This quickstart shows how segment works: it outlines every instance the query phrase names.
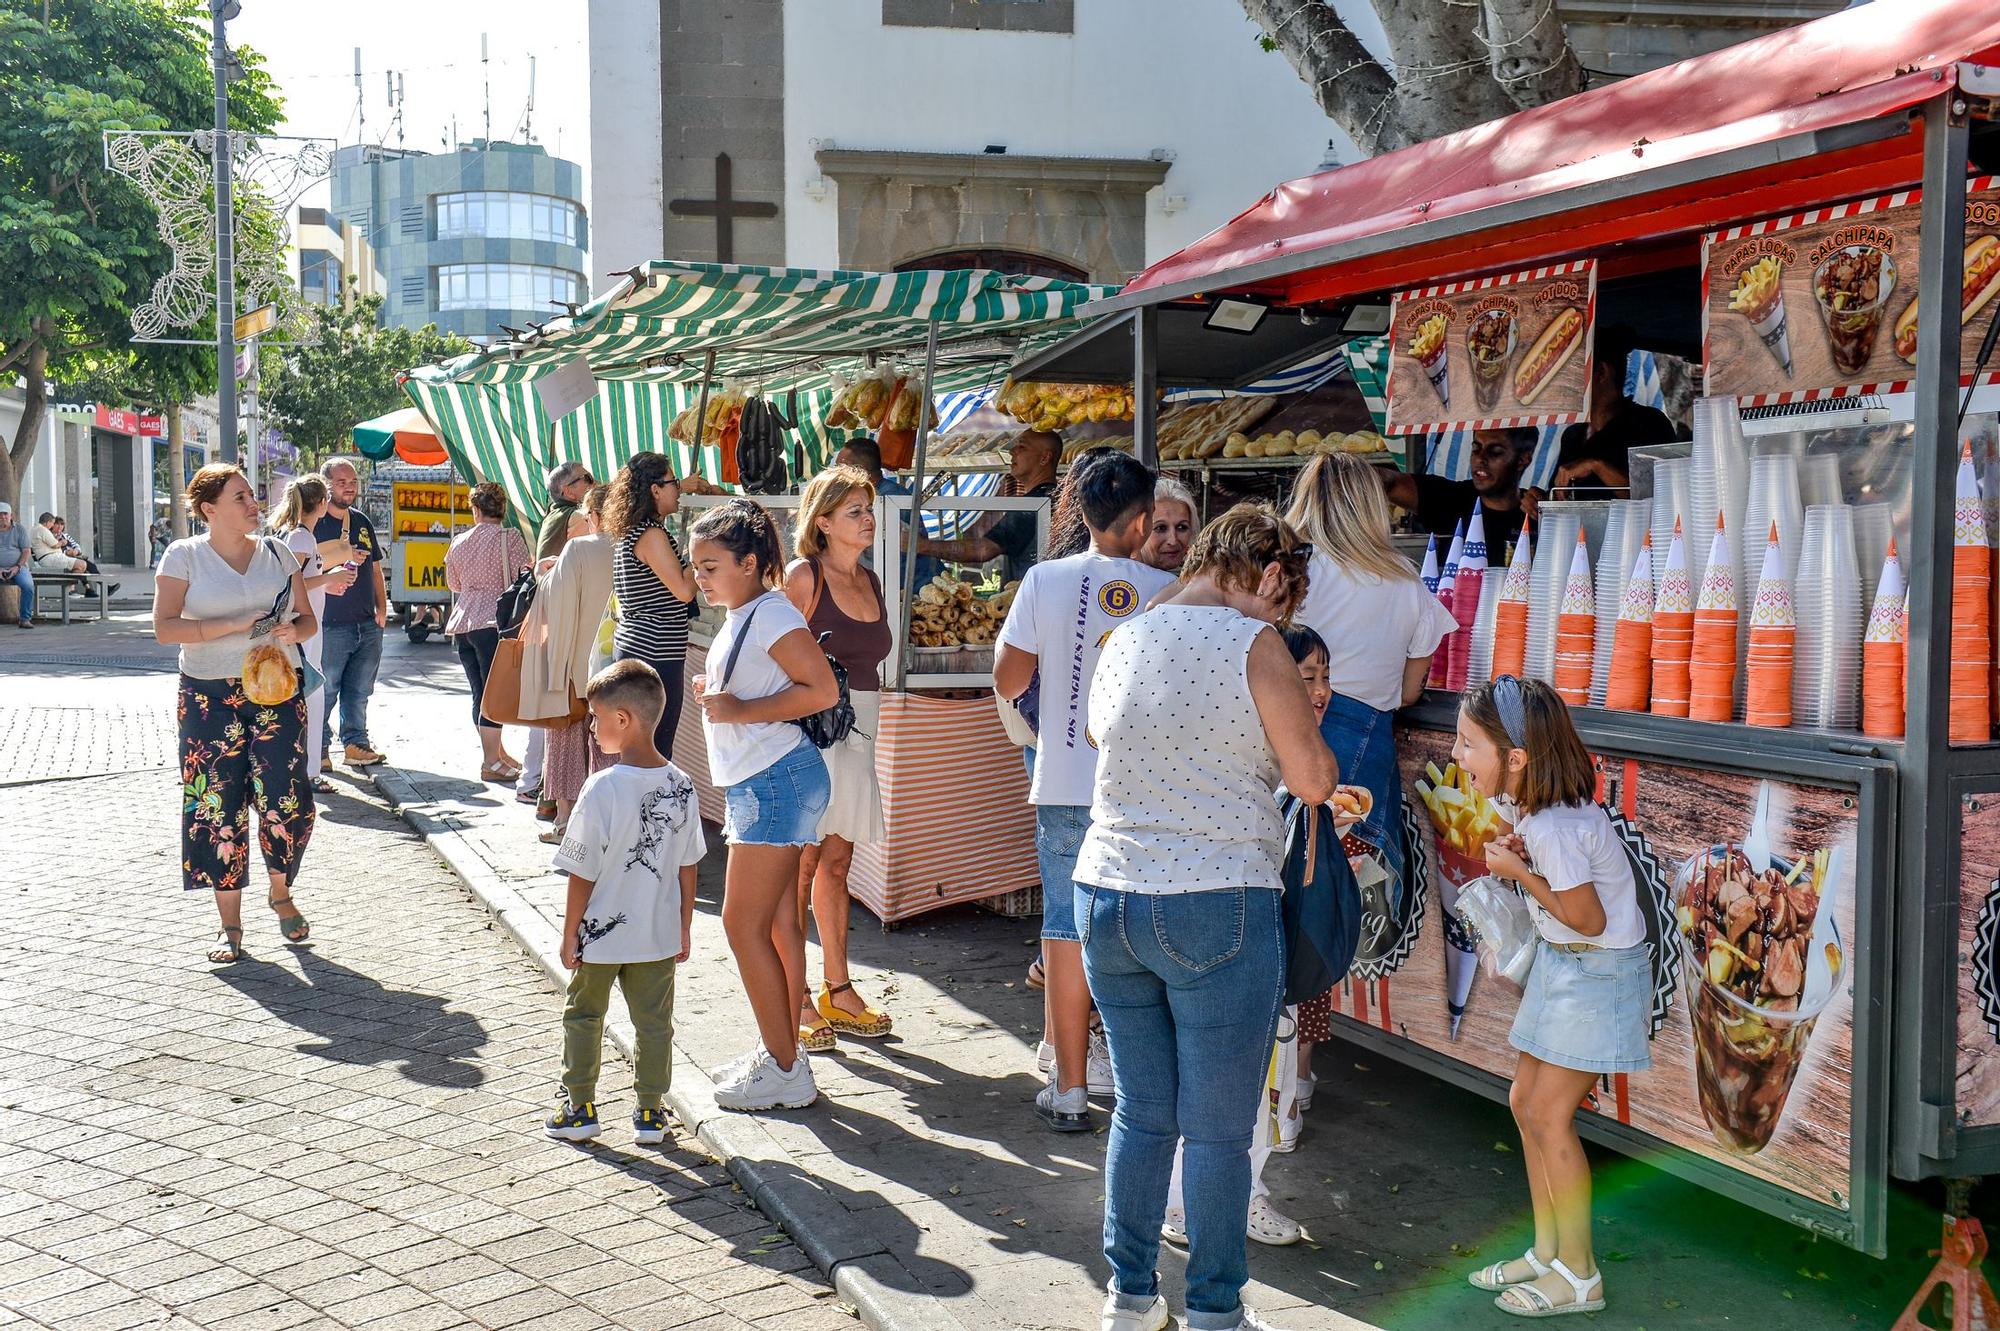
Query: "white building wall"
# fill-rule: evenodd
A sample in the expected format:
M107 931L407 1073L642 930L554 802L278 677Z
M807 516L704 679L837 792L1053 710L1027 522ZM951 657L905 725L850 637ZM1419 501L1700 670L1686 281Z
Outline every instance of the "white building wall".
M1239 6L1214 0L1090 0L1076 5L1074 35L883 26L881 0L786 0L787 257L794 266L833 267L838 262L836 188L830 180L818 200L818 147L976 153L988 145L1005 145L1010 153L1145 158L1158 149L1173 154L1172 170L1149 198L1146 249L1148 263L1184 247L1250 206L1277 183L1314 171L1333 138L1344 161L1358 156L1280 54L1265 52ZM595 0L641 9L637 0Z
M587 175L591 226L592 287L594 293L604 282L603 272L661 257L661 238L660 14L658 0L589 0L589 21L591 158Z

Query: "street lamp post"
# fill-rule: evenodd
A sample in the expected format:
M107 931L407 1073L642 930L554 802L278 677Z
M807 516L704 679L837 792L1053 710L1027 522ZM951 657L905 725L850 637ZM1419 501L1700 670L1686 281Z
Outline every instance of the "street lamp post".
M214 143L213 147L216 248L216 324L219 428L224 459L234 461L237 456L237 408L235 370L232 183L228 93L230 55L226 41L226 21L240 12L239 0L210 0L212 27L211 55L214 79Z

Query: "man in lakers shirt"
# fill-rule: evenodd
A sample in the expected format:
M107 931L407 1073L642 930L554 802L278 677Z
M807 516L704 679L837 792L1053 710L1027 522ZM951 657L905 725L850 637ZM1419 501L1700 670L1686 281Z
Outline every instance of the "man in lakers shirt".
M1105 641L1118 626L1143 610L1174 578L1135 559L1150 533L1155 476L1129 456L1117 455L1091 466L1079 483L1079 503L1090 532L1090 548L1082 554L1037 564L1028 570L997 639L995 689L1010 700L1022 696L1039 670L1039 723L1030 798L1037 808L1037 848L1043 887L1042 943L1046 976L1043 1060L1053 1059L1048 1084L1036 1098L1037 1112L1057 1131L1089 1131L1089 1091L1110 1091L1109 1058L1089 1028L1090 1000L1075 917L1073 876L1078 850L1088 826L1098 755L1089 731L1088 689Z

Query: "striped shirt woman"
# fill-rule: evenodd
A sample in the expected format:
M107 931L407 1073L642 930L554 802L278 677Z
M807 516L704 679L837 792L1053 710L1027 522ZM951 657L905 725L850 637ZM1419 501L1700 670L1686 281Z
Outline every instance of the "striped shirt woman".
M613 584L621 618L613 640L617 659L639 659L657 671L665 688L666 704L655 733L656 748L671 757L683 699L683 682L695 588L679 546L663 521L678 509L681 485L667 458L656 452L637 453L615 478L607 507L608 527L614 535Z

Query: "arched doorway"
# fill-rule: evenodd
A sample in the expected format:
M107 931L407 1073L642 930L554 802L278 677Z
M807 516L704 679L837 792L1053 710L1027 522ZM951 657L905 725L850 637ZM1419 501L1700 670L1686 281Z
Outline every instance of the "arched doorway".
M970 248L949 250L895 264L895 271L979 269L1081 282L1089 280L1083 268L1050 257L1014 250L994 248Z

